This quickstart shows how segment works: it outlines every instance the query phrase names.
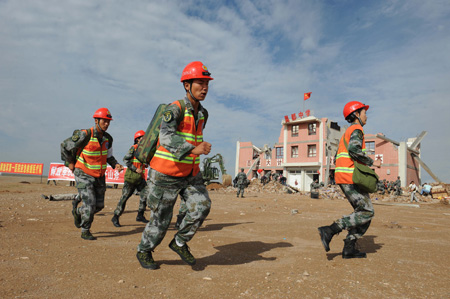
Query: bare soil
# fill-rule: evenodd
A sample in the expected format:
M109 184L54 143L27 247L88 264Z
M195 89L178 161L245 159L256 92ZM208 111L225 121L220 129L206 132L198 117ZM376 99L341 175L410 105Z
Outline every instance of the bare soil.
M244 198L236 198L235 194L213 190L209 192L213 203L210 215L189 245L198 263L192 267L187 265L167 247L175 232L172 225L161 245L154 251L154 257L161 267L157 270L142 269L135 256L144 224L135 222L138 200L137 195L129 199L126 213L120 218L123 227L115 228L110 221L122 189L107 189L104 210L95 216L91 232L98 238L95 242L80 239L80 230L73 225L70 201L50 201L40 198L41 194L73 193L77 191L66 182L58 182L57 186L40 183L40 178L0 176L0 298L7 298L227 298L450 298L450 206L438 203L420 203L418 208L408 204L380 203L375 205L375 217L367 233L359 242L362 251L367 252L367 259L341 259L344 232L332 239L330 252L326 253L320 241L317 227L330 224L342 215L351 213L352 209L345 199L312 199L304 195L292 194L249 194Z

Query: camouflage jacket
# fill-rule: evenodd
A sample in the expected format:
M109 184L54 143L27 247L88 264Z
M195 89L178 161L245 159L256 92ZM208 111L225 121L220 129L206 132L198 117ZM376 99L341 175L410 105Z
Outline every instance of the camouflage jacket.
M161 124L159 136L159 141L162 146L171 153L179 160L188 155L191 150L195 148L195 146L186 141L183 137L177 135L177 129L179 125L182 121L181 117L182 113L180 108L175 104L167 106L164 115L170 115L170 117L163 117ZM201 104L199 104L198 111L197 115L194 114L194 109L192 105L187 97L183 100L185 101L186 109L192 110L191 111L194 116L196 125L198 124L198 120L207 113L206 108L205 110Z
M77 163L72 158L77 151L86 143L86 138L91 138L84 131L80 130L75 130L72 136L63 141L61 145L61 159L65 162L65 166L67 166L71 163ZM111 167L115 168L116 164L119 162L114 158L112 148L112 136L105 132L102 139L100 143L106 142L106 139L110 140L108 147L107 162ZM96 128L94 125L94 129L91 134L98 139L98 133Z
M356 160L368 166L372 166L374 161L369 157L367 156L365 152L362 151L363 133L361 130L355 129L352 133L350 137L350 140L348 144L348 152L351 158L351 159Z
M124 157L123 159L124 163L127 167L129 169L132 171L136 172L137 168L136 167L133 163L133 159L135 158L134 153L135 153L135 149L134 146L131 146L131 147L127 153ZM147 168L147 165L144 165L145 168Z
M246 183L247 179L247 177L245 173L244 172L240 172L236 177L237 181L237 184L240 185L244 185Z

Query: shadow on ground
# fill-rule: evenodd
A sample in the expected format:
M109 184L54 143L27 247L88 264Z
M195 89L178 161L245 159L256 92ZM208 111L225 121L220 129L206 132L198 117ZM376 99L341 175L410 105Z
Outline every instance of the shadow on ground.
M198 259L196 265L192 266L192 269L196 271L201 271L210 265L224 265L228 266L245 264L256 261L275 261L277 257L263 257L261 254L276 248L284 248L294 246L290 243L285 242L271 243L266 243L259 241L249 241L247 242L240 242L221 246L213 247L218 251L212 255ZM158 261L157 264L179 265L186 264L178 258L174 260L166 260Z

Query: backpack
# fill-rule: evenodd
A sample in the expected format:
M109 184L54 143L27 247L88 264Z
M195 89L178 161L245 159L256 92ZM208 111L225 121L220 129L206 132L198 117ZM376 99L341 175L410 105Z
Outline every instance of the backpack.
M138 144L134 155L140 162L148 165L153 157L156 151L158 142L161 123L163 114L168 106L172 104L160 104L156 110L152 119L143 137ZM186 105L184 100L177 100L180 104L181 108L181 114L179 119L183 119ZM204 124L206 124L208 114L206 110L204 110Z
M79 148L78 148L71 150L70 154L71 158L72 161L65 161L64 158L65 157L61 157L63 161L70 163L69 162L77 163L76 162L81 152L88 143L89 143L91 135L92 135L91 129L86 129L87 133L87 136L89 136L89 138L85 138L85 139ZM69 141L74 141L73 136L79 136L82 130L74 130L72 137L70 137L65 140L61 144L61 150L63 150L64 146L66 140Z

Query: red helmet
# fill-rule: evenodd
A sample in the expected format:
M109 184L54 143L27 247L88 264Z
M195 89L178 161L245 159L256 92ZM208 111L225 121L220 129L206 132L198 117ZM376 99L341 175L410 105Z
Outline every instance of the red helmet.
M97 118L104 119L113 120L111 114L107 108L100 108L94 113L93 118Z
M363 108L366 110L370 109L369 108L369 105L366 105L360 102L356 101L352 101L350 102L349 102L345 105L343 110L344 118L347 118L349 115L355 111L360 109Z
M194 62L189 63L183 70L180 81L183 82L187 80L194 79L204 79L213 80L210 73L207 68L202 62L198 61L194 61Z
M141 137L145 135L145 132L142 130L137 131L134 135L134 139Z

